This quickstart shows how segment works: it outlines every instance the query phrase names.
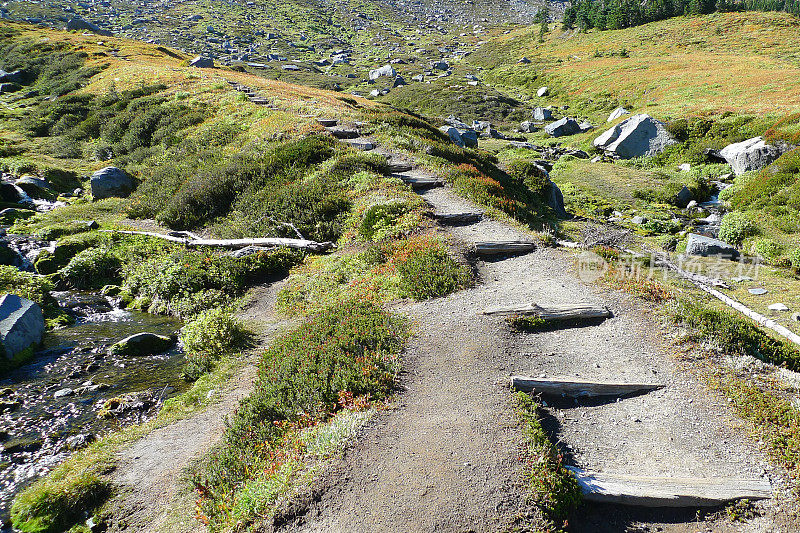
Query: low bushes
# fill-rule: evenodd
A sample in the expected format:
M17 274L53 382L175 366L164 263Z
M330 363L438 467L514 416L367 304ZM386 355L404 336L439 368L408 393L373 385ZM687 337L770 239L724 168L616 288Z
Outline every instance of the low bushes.
M187 365L184 371L184 378L190 381L194 381L201 375L211 369L216 361L241 346L246 338L246 333L239 321L232 314L221 308L216 308L201 312L181 329L179 338L186 354Z
M286 485L281 478L302 467L293 462L294 456L283 445L295 443L292 434L326 420L348 403L347 398L360 398L363 405L386 398L392 390L398 369L397 358L408 332L405 321L391 316L371 303L346 301L316 313L297 329L279 338L264 354L260 362L255 391L245 399L230 421L222 442L206 460L201 471L194 476L194 484L199 495L198 508L202 518L214 528L233 522L240 528L267 517ZM259 501L257 506L248 504L254 491Z
M64 268L59 271L60 278L72 288L81 289L97 289L109 284L114 284L120 281L120 275L122 267L122 261L118 254L109 247L97 247L84 250L76 254Z
M59 306L57 302L50 292L54 288L52 282L46 278L22 271L13 266L0 265L0 293L11 293L35 302L40 306L47 324L49 328L70 324L73 320Z
M759 234L759 227L749 218L747 214L740 212L731 212L724 215L722 220L719 232L719 238L724 241L733 245L740 246L746 238Z
M694 329L699 336L730 352L746 354L776 365L783 365L794 371L800 371L800 350L790 343L776 339L767 334L746 318L740 317L730 312L716 310L686 301L677 303L673 314L677 322Z
M422 300L434 297L444 296L464 287L471 281L470 271L467 267L456 262L442 245L433 239L422 237L409 239L400 242L394 252L392 261L395 265L400 276L400 282L399 286L402 294L416 300Z

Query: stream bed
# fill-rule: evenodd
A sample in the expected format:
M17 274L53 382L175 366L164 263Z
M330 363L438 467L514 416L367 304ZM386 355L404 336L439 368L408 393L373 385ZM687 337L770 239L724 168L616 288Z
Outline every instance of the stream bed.
M188 386L180 377L184 357L178 347L158 355L141 357L108 355L108 346L128 336L145 331L165 335L174 335L182 325L178 319L115 308L113 301L96 294L71 292L53 293L62 305L70 309L78 317L75 325L46 333L42 347L30 362L0 379L0 520L0 529L7 527L11 502L16 493L103 434L146 419L154 415L164 400L184 390Z

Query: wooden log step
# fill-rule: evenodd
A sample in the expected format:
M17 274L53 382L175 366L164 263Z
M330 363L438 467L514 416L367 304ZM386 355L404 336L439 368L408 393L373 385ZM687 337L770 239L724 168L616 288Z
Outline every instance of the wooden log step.
M364 140L356 139L347 139L343 141L345 142L355 149L363 151L369 151L375 149L376 145L373 142Z
M405 162L389 162L387 168L389 173L401 173L408 172L413 170L413 165L409 163Z
M324 127L328 128L329 127L333 127L338 125L338 119L321 118L317 118L317 122Z
M464 212L462 213L436 214L433 216L438 222L445 225L450 224L456 225L459 224L468 224L478 222L482 220L484 215L480 212Z
M608 318L613 315L607 307L588 304L570 304L552 305L547 307L543 307L533 303L526 304L514 304L507 306L490 307L483 310L481 314L506 316L519 315L533 316L549 321L591 319Z
M525 392L533 392L541 394L574 398L583 397L623 396L639 392L648 392L663 388L664 384L652 383L628 383L594 382L570 379L557 379L537 378L522 376L511 376L511 385L514 390Z
M676 478L641 476L601 473L588 473L579 468L567 466L577 479L585 500L600 503L609 503L645 507L714 507L738 500L760 500L772 498L773 494L771 483L767 479L706 478Z
M527 253L536 250L536 244L531 242L519 241L503 241L501 242L478 242L474 245L476 253L480 255L518 254Z
M356 129L343 127L327 127L328 131L334 135L337 139L355 139L361 136L360 132Z
M416 176L400 174L393 174L392 176L400 179L405 183L411 186L415 190L421 190L444 186L444 181L438 177L428 176Z
M258 105L262 105L266 106L271 105L271 101L265 98L251 98L250 101L255 104Z

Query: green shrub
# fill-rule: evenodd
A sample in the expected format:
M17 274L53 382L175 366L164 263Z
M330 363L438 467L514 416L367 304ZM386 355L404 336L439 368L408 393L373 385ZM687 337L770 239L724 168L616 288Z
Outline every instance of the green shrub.
M469 270L455 261L441 245L415 247L405 258L396 262L397 268L400 275L400 289L403 294L418 301L434 297L442 297L466 286L470 280Z
M796 273L800 273L800 248L794 248L789 254L789 258L792 268Z
M84 250L75 255L64 268L59 271L60 278L67 284L73 288L80 289L99 289L106 285L119 283L121 279L120 275L122 267L122 262L119 256L109 247L96 247Z
M789 342L773 338L750 321L732 313L704 307L700 304L683 301L678 303L674 311L675 320L692 328L702 337L731 352L746 354L776 365L784 365L791 370L796 371L800 370L800 350Z
M549 178L548 173L538 165L532 162L525 160L516 160L509 164L509 174L513 177L522 182L534 193L540 195L544 195L548 188Z
M740 246L745 239L759 233L759 228L745 213L739 212L731 212L724 215L721 224L719 234L720 239L732 245Z
M54 288L52 282L45 277L22 271L13 266L0 265L0 293L11 293L35 302L41 307L49 327L61 326L71 323L72 319L59 307L58 303L51 293Z
M232 314L221 308L216 308L201 312L181 329L179 338L186 354L187 364L184 375L187 380L194 381L201 375L211 369L216 361L241 346L245 338L245 332L241 324Z
M753 251L769 262L773 263L780 258L783 251L783 246L780 244L770 239L763 238L757 240L753 245Z
M359 233L364 239L371 240L379 240L392 234L391 230L399 218L407 212L411 208L408 204L401 201L384 204L376 204L366 209L363 215L359 228Z
M373 304L361 301L342 301L313 315L297 329L278 338L264 354L261 360L254 392L244 400L232 417L221 444L216 447L194 478L194 484L200 495L198 502L199 509L210 521L212 528L225 523L230 519L240 490L246 490L251 481L265 478L274 464L276 448L280 446L282 437L301 421L325 421L340 407L339 400L343 395L381 400L392 391L398 369L397 357L408 334L406 321L391 316ZM243 527L264 516L272 501L262 501L256 506L262 510L257 516L245 513L241 507L237 508L236 521Z

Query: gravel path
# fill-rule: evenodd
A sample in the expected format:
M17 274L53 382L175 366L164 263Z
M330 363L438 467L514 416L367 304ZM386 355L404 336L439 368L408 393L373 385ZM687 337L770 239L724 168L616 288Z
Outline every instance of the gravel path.
M532 254L477 262L478 285L450 296L402 308L417 323L417 332L404 355L405 370L397 407L374 420L363 432L363 436L323 478L307 511L283 526L285 530L322 532L495 531L518 525L527 512L521 479L520 432L513 415L507 381L511 374L605 380L660 381L667 387L653 393L611 402L569 402L549 407L546 425L570 463L592 471L644 475L757 478L773 472L726 404L676 365L664 340L668 335L643 304L620 293L585 284L577 278L571 256L560 250L542 249ZM604 505L585 505L570 529L577 531L791 531L777 523L775 501L756 504L762 516L744 523L731 523L720 513L699 519L694 510L643 510ZM540 305L581 302L608 306L615 316L597 325L530 334L511 332L503 319L477 314L484 307L534 301ZM464 247L479 241L530 240L528 235L503 223L488 219L474 224L439 229L443 236ZM437 214L481 211L448 189L438 188L421 193Z

